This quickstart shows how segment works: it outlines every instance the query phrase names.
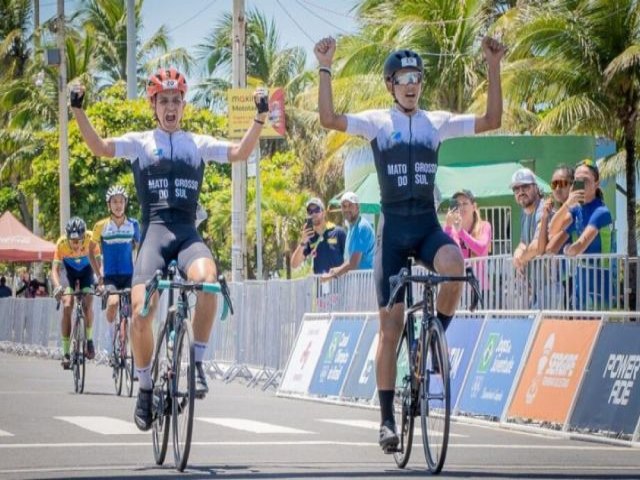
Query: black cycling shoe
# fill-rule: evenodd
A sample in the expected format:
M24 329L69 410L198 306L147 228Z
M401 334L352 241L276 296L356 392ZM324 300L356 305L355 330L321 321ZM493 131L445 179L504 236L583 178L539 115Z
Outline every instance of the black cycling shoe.
M91 360L95 358L95 349L94 344L92 340L87 340L87 342L85 356L88 360Z
M69 370L71 367L71 363L70 354L64 354L61 364L64 370Z
M153 391L140 388L138 392L137 401L134 413L134 421L137 427L142 431L148 431L151 427L153 418L152 415Z
M399 438L396 432L395 425L388 423L384 423L380 426L379 435L379 444L385 453L394 453L398 448L399 442Z
M199 399L203 399L205 397L209 390L204 369L202 362L195 362L196 372L195 371L196 383L196 392L195 397Z

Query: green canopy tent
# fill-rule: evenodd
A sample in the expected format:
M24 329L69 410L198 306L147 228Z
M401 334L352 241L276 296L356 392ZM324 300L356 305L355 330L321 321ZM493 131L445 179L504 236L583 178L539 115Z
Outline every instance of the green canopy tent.
M495 200L499 197L506 197L513 200L513 193L510 188L511 179L514 172L523 167L520 163L514 162L489 164L461 166L439 166L436 177L436 184L440 191L445 206L453 194L461 189L468 189L475 195L476 199L491 199ZM380 214L380 192L376 172L370 172L348 190L352 191L357 194L360 202L361 213ZM539 187L546 193L552 192L549 184L536 175ZM339 209L342 192L330 200L329 205Z

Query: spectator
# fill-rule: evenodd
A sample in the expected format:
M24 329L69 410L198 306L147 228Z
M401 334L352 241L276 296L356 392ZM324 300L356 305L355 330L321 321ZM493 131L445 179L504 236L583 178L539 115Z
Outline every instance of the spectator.
M307 257L311 256L313 260L313 270L314 274L328 273L331 268L339 266L343 263L346 237L345 231L341 228L326 220L326 214L323 202L318 198L313 198L306 203L308 217L302 232L301 241L291 257L292 268L298 268Z
M453 195L450 208L446 218L446 222L444 230L456 243L460 248L464 259L475 257L487 256L490 251L492 239L492 228L490 223L481 219L479 213L477 204L474 196L470 190L460 190Z
M574 169L566 165L560 165L553 171L551 183L552 196L545 200L542 214L539 238L538 243L538 254L541 255L545 253L552 254L558 254L564 246L569 240L569 236L565 231L561 231L552 237L549 234L549 222L559 207L565 203L570 193L574 178Z
M522 212L520 225L521 229L520 241L513 254L513 263L517 270L522 272L526 264L538 254L538 233L544 205L542 201L540 189L537 184L535 176L531 170L527 168L522 168L515 172L512 177L512 181L510 187L514 194L516 201L522 208Z
M36 298L36 293L40 285L37 279L32 279L29 270L25 267L21 267L18 271L19 278L16 289L16 297L31 298Z
M369 222L361 216L360 211L359 200L356 194L352 192L345 192L341 198L341 207L344 219L349 223L349 227L346 237L346 244L344 261L341 265L331 268L328 273L323 276L323 279L328 280L342 275L351 270L359 270L372 269L375 249L375 234L373 228Z
M6 277L1 275L0 280L0 298L12 297L12 292L10 288L6 286Z

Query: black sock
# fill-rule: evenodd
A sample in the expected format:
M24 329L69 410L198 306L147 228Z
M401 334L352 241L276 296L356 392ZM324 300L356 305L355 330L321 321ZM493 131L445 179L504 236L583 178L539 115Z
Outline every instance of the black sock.
M453 316L446 315L438 311L437 316L440 320L445 331L446 331L450 323L453 318Z
M381 420L382 424L388 424L395 425L394 414L394 409L393 405L395 390L379 390L378 392L381 411Z

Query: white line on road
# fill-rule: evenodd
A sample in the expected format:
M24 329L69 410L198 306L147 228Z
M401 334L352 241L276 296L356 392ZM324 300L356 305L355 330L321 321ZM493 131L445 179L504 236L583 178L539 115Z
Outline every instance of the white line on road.
M131 422L127 422L119 419L101 416L59 416L54 418L71 423L84 429L97 433L105 435L123 435L146 434L141 431Z
M314 434L314 432L307 431L263 422L238 418L224 418L202 417L196 417L196 419L205 422L218 425L229 428L260 434Z
M11 433L3 430L0 430L0 437L7 436L13 436L15 435Z
M319 421L341 425L377 431L380 427L380 423L375 421L361 420L354 420L332 419L318 419ZM450 433L450 437L467 438L469 435ZM418 421L415 424L415 432L421 432L421 428Z

